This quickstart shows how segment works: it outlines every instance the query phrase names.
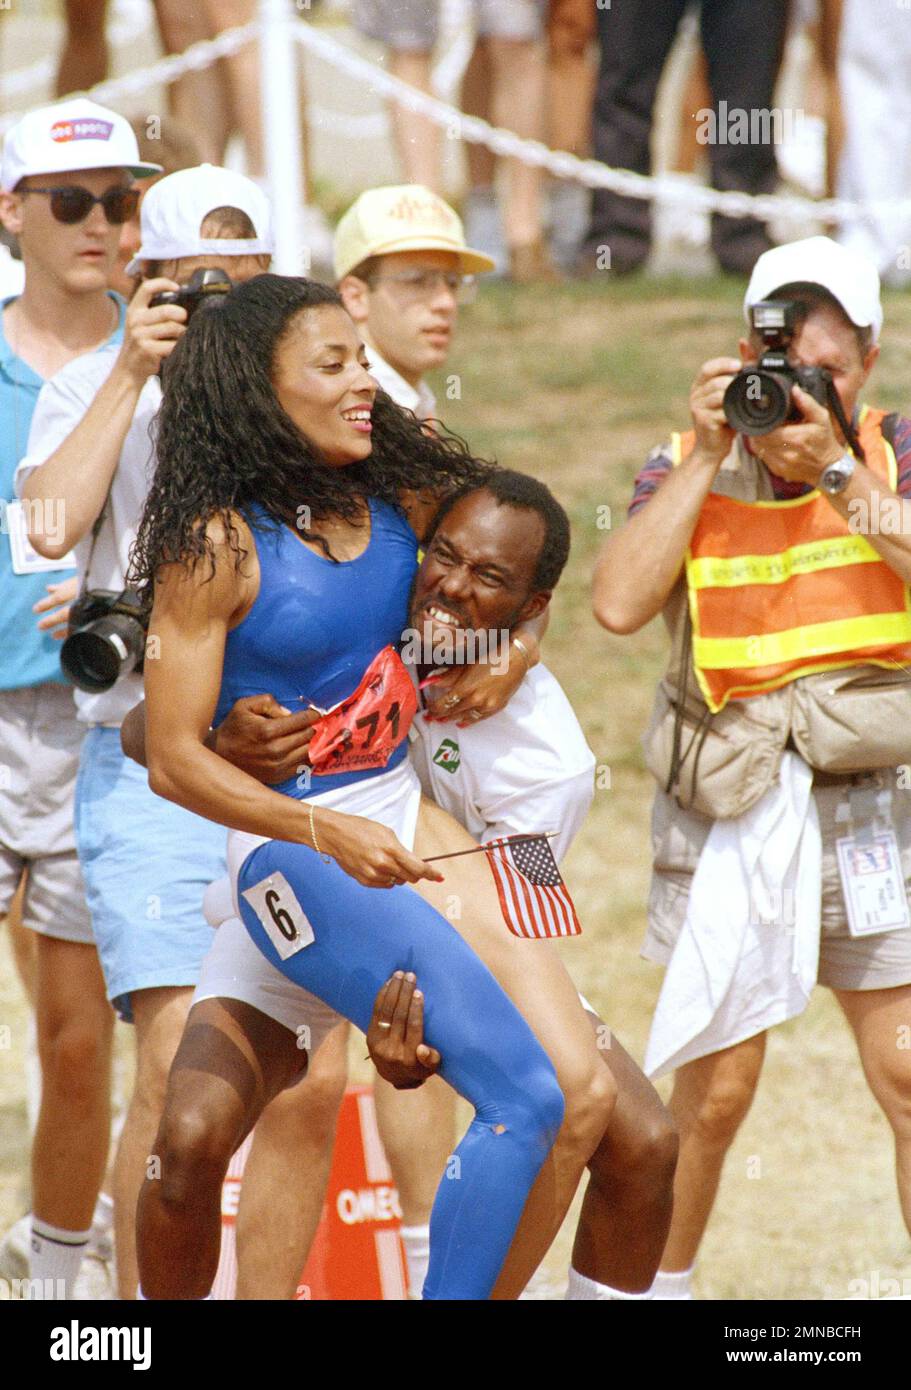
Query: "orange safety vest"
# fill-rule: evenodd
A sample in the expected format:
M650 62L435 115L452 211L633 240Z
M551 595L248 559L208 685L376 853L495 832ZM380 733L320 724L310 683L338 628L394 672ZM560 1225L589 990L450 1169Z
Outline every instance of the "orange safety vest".
M796 499L743 501L712 491L704 503L686 555L686 577L692 629L693 664L702 693L712 713L721 710L729 699L741 699L778 688L795 679L824 670L871 664L891 668L911 666L911 595L908 587L889 567L865 537L852 532L824 495L816 489ZM895 454L880 427L886 412L863 407L858 431L868 467L894 491L898 482ZM694 432L673 436L673 461L676 466L694 449Z

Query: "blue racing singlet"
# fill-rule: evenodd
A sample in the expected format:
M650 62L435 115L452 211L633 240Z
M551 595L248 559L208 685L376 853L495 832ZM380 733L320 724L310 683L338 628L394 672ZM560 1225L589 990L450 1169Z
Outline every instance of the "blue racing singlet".
M256 511L249 517L260 568L260 592L245 619L227 635L221 687L213 724L219 725L238 699L267 692L292 712L314 705L326 710L353 693L372 659L387 645L397 646L407 624L409 595L416 568L418 541L408 522L390 504L370 500L371 535L366 550L354 560L335 562L308 547L287 524L278 530L257 525ZM408 740L401 741L385 767L312 777L308 789L303 778L292 778L272 789L302 799L388 772L407 757Z

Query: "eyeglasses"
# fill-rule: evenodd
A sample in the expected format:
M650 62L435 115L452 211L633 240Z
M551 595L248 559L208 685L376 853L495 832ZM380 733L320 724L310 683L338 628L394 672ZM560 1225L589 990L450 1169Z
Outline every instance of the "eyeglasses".
M469 302L475 297L477 285L475 277L451 271L413 269L378 276L371 282L373 285L385 283L396 285L404 296L411 299L429 298L442 287L446 288L460 304Z
M121 225L135 216L139 204L140 190L132 187L118 186L110 188L98 198L83 186L32 187L25 188L20 191L29 194L36 193L50 196L50 210L56 220L65 224L76 224L86 219L96 203L101 205L107 222L111 225Z

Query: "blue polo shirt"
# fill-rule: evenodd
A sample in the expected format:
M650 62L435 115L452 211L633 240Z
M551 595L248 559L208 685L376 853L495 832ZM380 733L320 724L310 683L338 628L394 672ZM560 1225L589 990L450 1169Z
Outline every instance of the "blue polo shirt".
M2 315L13 296L0 303L0 691L25 688L52 681L65 683L59 662L60 643L37 628L38 617L32 610L35 603L46 596L48 584L66 577L71 571L16 574L13 569L7 518L7 504L15 499L14 476L17 464L26 453L31 419L44 379L14 353L5 336ZM122 339L126 305L120 297L110 292L118 307L118 324L107 343L119 343Z

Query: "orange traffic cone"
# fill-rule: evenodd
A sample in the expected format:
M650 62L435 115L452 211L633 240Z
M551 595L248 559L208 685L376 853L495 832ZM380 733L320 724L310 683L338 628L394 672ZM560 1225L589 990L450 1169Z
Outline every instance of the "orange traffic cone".
M406 1298L407 1276L404 1252L400 1236L401 1210L377 1127L372 1090L368 1085L348 1086L340 1110L333 1159L322 1217L298 1287L296 1299L361 1301L402 1300ZM222 1189L222 1242L220 1262L213 1287L214 1299L233 1299L236 1281L235 1223L245 1161L251 1142L249 1138L233 1157Z

